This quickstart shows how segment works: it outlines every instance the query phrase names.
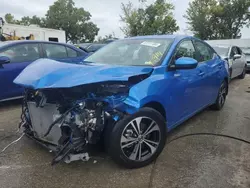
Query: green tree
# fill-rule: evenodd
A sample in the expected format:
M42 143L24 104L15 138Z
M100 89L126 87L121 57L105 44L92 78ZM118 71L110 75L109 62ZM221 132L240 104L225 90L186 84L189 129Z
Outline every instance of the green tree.
M59 29L63 29L66 33L66 41L70 41L74 43L79 42L90 42L94 41L95 37L98 33L99 29L94 23L90 21L91 17L91 14L83 9L84 8L79 8L75 7L75 3L71 0L58 0L51 6L50 6L45 18L46 26L50 28Z
M27 16L25 16L21 18L20 23L20 24L24 25L28 25L26 26L33 24L37 25L42 26L45 24L44 21L45 20L36 16L31 17Z
M179 28L173 15L174 6L170 3L165 1L166 0L156 0L153 4L149 5L146 5L145 0L142 0L140 8L135 8L131 2L127 4L122 3L122 9L123 15L121 15L121 20L125 25L121 30L123 31L126 36L148 35L153 34L171 34L179 29Z
M15 20L13 15L9 13L8 12L5 16L5 21L10 24L14 24L18 21Z
M195 0L190 2L185 16L188 22L189 28L194 34L195 36L200 38L204 40L207 39L220 39L237 38L241 36L240 29L249 22L249 18L248 9L250 6L250 0Z
M106 35L103 37L99 36L96 41L96 42L101 43L105 43L107 40L112 39L118 39L116 38L114 33Z
M51 6L50 6L48 11L44 18L40 18L36 16L29 17L29 16L22 17L20 20L15 20L14 16L9 13L5 15L5 19L7 23L27 25L34 24L38 25L41 27L45 27L55 29L60 29L66 31L66 42L70 41L74 43L81 42L94 42L95 37L98 33L99 29L94 23L90 21L91 17L91 14L83 9L84 8L79 8L75 7L75 3L71 0L58 0Z

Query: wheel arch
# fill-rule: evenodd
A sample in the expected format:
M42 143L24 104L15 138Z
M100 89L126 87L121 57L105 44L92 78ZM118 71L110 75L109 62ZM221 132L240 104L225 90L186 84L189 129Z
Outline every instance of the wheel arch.
M166 110L163 105L159 102L155 101L150 101L152 102L149 102L143 105L143 107L147 107L152 108L157 111L164 117L164 118L166 122L166 117L167 119L166 114Z

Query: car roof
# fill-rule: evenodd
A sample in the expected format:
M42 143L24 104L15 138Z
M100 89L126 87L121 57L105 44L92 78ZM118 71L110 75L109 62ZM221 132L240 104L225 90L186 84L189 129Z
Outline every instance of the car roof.
M68 45L72 46L72 45L65 43L56 42L50 41L33 40L15 40L11 41L5 41L0 43L3 44L3 43L7 45L17 44L24 43L44 43L59 44Z
M224 48L231 48L233 46L220 45L211 45L211 47Z
M55 44L64 45L75 49L79 49L73 45L65 43L56 42L48 41L32 40L15 40L13 41L5 41L0 43L0 48L4 48L18 44L36 43L40 43Z

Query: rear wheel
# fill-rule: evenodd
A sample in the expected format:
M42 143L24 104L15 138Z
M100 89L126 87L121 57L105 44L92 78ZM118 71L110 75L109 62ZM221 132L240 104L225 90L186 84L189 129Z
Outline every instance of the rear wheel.
M223 107L225 103L227 94L228 86L227 82L225 81L223 81L220 87L218 95L216 101L211 107L212 109L217 110L221 110Z
M149 164L158 157L162 150L165 144L166 134L166 126L165 121L161 114L157 111L151 108L144 107L136 113L128 116L117 122L112 131L110 135L108 147L108 152L115 162L127 168L139 168L145 166Z

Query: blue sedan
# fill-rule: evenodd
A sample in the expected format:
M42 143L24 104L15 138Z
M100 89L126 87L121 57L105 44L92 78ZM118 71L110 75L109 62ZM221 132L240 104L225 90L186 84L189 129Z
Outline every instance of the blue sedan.
M22 70L32 62L40 58L49 58L54 59L60 61L64 61L72 63L78 62L83 60L88 54L71 45L53 42L39 41L9 41L7 42L1 42L0 45L0 86L1 90L0 95L0 101L13 99L22 97L23 92L23 88L13 83L13 81ZM33 74L29 75L32 76ZM46 66L46 64L43 65Z
M82 64L72 64L43 59L36 61L29 66L16 78L14 82L26 88L22 120L21 124L27 135L53 150L57 153L52 162L54 164L60 161L70 162L79 159L88 160L87 146L101 141L105 143L107 151L117 163L129 168L137 168L147 165L157 158L165 144L166 133L205 108L210 107L219 111L224 105L228 92L228 82L229 78L228 65L208 44L198 39L187 36L161 35L163 36L149 36L135 37L114 41L86 58Z

